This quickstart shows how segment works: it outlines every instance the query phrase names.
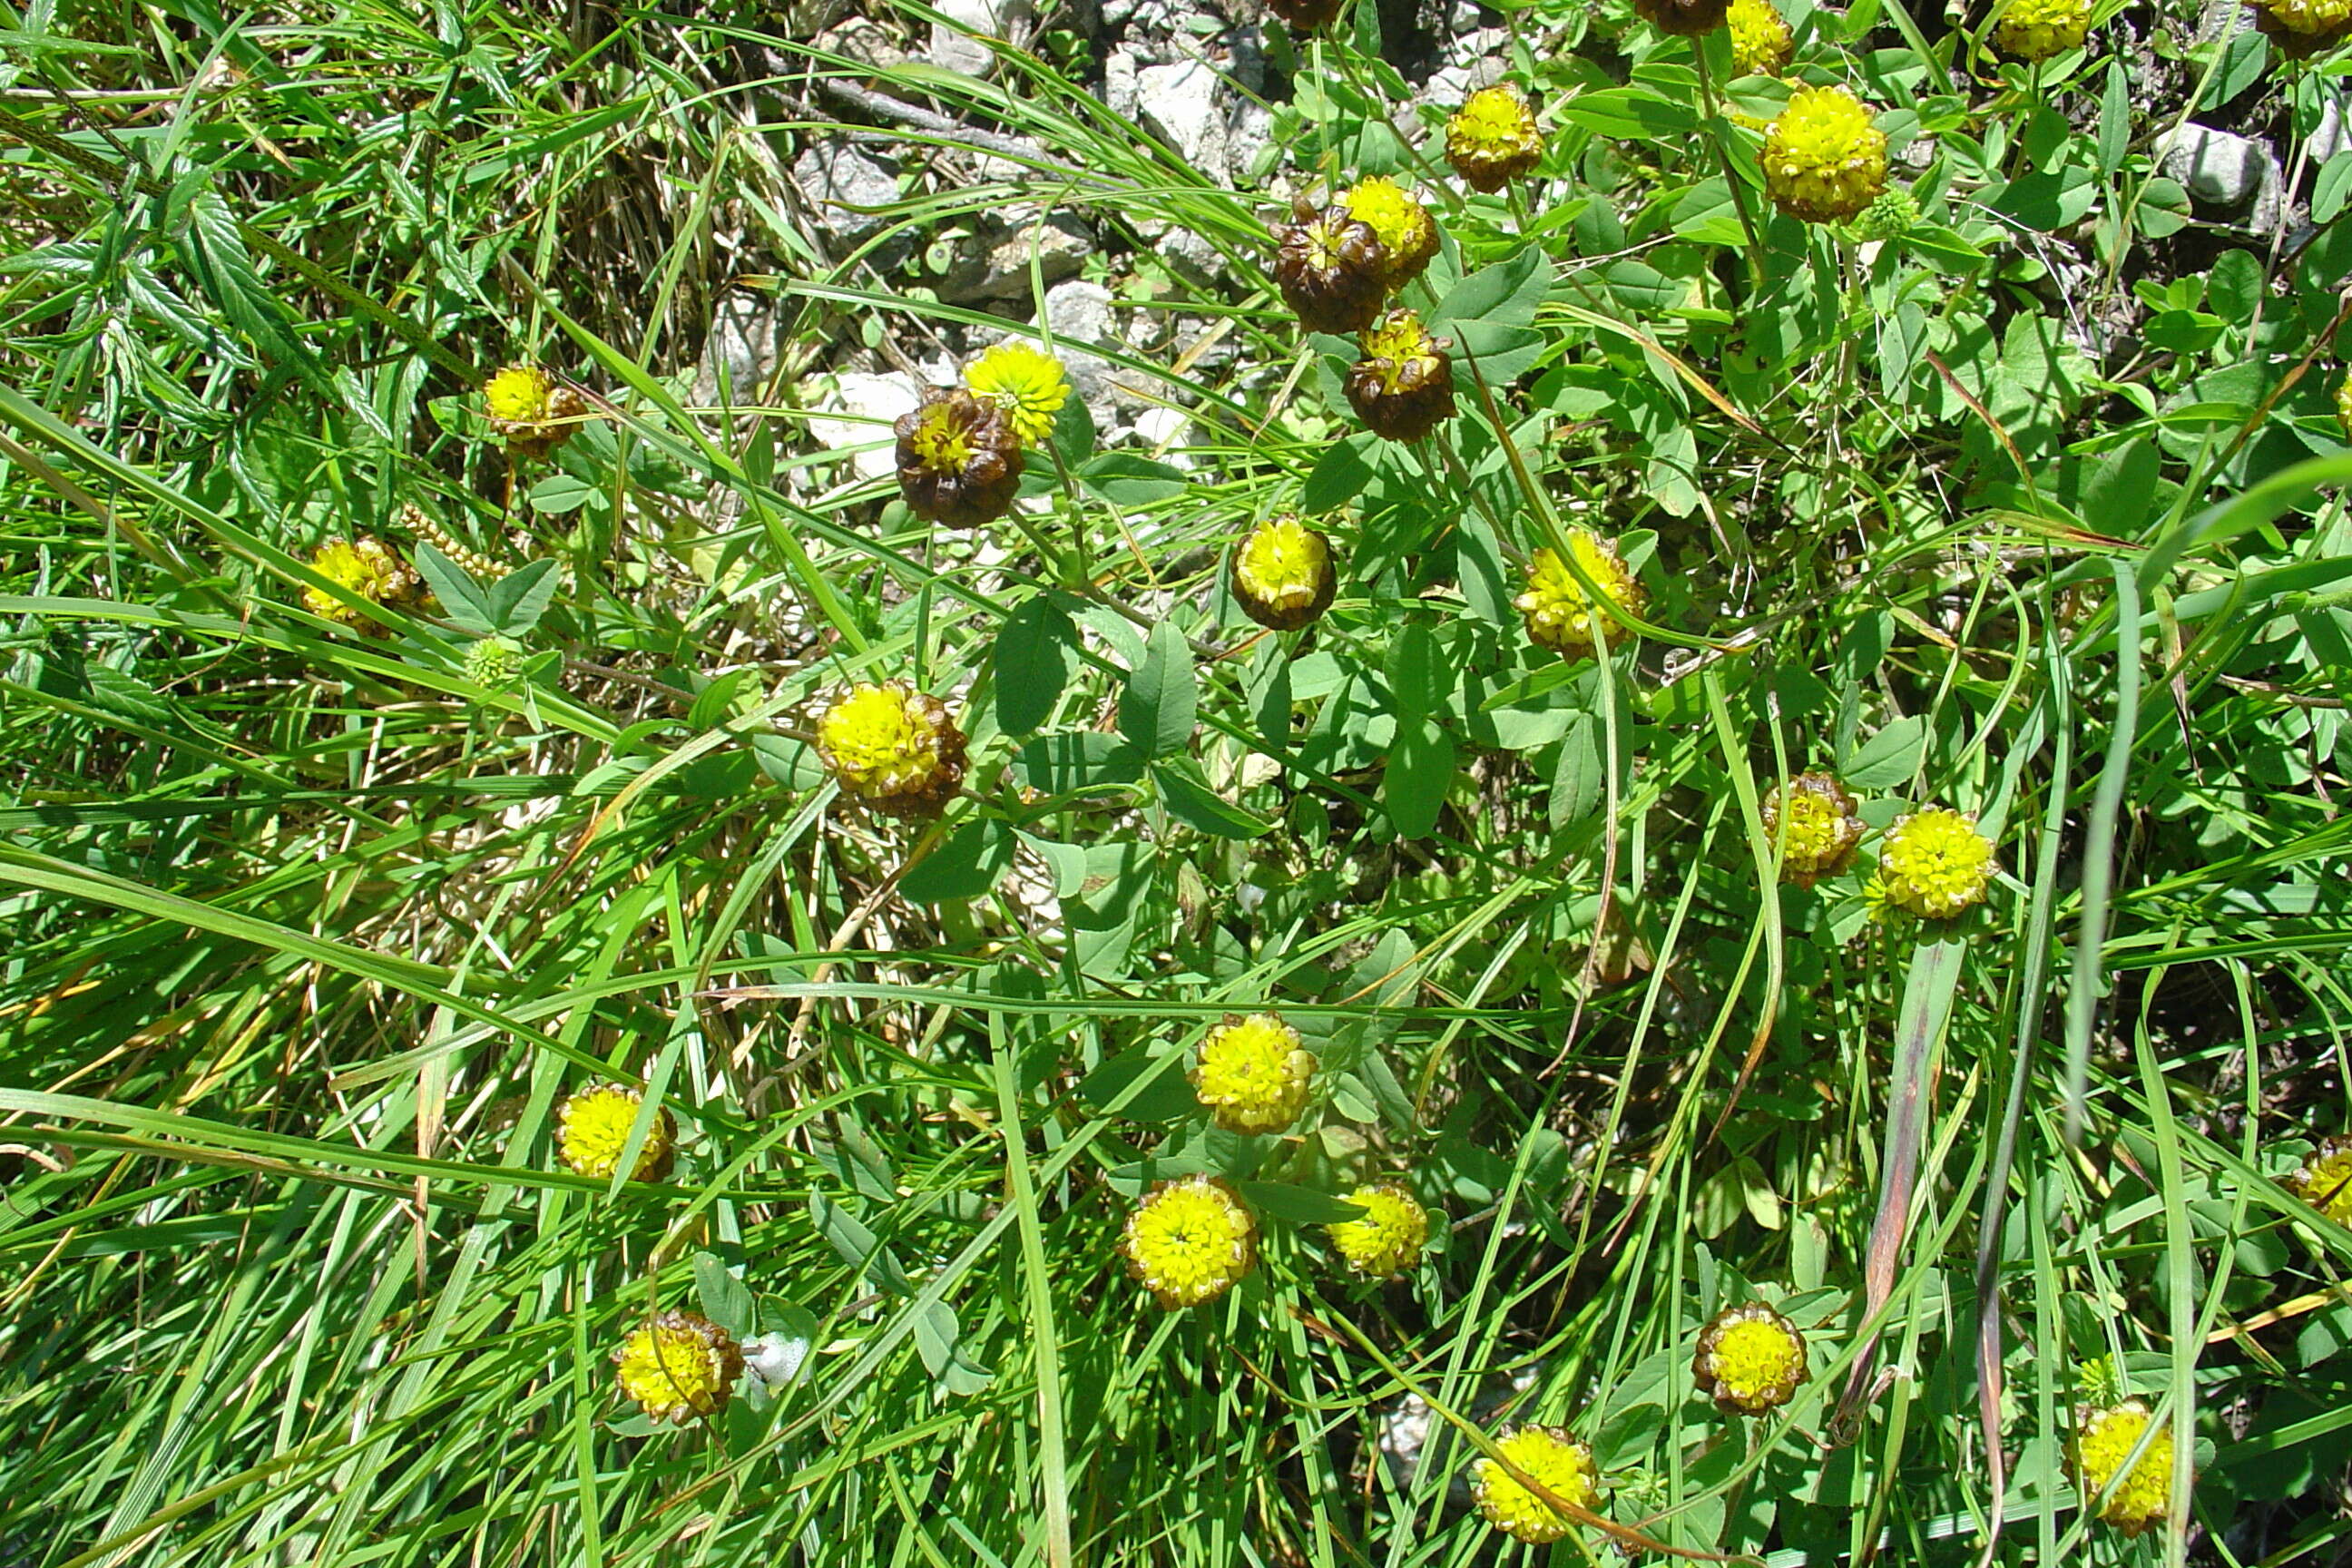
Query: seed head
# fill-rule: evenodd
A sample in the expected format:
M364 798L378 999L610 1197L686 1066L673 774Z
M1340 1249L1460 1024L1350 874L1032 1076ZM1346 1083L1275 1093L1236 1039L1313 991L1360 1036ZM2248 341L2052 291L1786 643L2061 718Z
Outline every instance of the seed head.
M1306 1105L1317 1063L1297 1032L1272 1012L1230 1016L1206 1036L1192 1079L1198 1097L1223 1128L1243 1133L1276 1133L1289 1127Z
M2107 1491L2098 1516L2126 1536L2136 1536L2160 1522L2168 1511L2175 1447L2169 1427L2159 1431L2126 1471L2126 1463L2153 1418L2145 1400L2132 1398L2105 1407L2081 1406L2075 1412L2074 1455L2086 1502Z
M1234 546L1228 582L1236 604L1257 624L1277 631L1296 630L1311 623L1328 608L1336 593L1337 574L1328 539L1290 513L1283 513L1257 524Z
M602 1081L576 1090L560 1103L557 1112L557 1153L562 1163L574 1173L598 1180L609 1180L616 1171L642 1101L641 1091L630 1086ZM655 1115L643 1142L631 1180L657 1181L667 1173L674 1153L676 1130L674 1118L665 1107Z
M1827 222L1852 217L1868 206L1885 188L1887 167L1885 135L1873 124L1870 110L1843 87L1802 87L1796 89L1783 113L1768 127L1761 159L1768 195L1785 212L1806 221Z
M1772 0L1730 0L1726 17L1730 33L1735 75L1775 76L1786 64L1793 49L1792 32Z
M1841 875L1851 864L1864 831L1854 799L1832 774L1807 771L1770 792L1762 803L1761 816L1768 837L1784 836L1781 879L1800 887L1810 887L1822 879Z
M1444 153L1451 168L1474 190L1493 194L1532 170L1540 160L1544 144L1533 107L1517 87L1501 83L1475 91L1447 121Z
M744 1366L740 1349L726 1331L698 1314L672 1310L661 1313L631 1331L614 1353L620 1390L652 1419L681 1425L694 1417L712 1415L725 1405Z
M1384 256L1383 287L1391 291L1402 289L1425 268L1439 251L1439 234L1429 211L1394 182L1384 177L1368 177L1346 191L1341 203L1349 217L1369 226L1379 241Z
M1196 1175L1155 1185L1128 1218L1120 1245L1130 1272L1165 1309L1195 1307L1218 1298L1248 1272L1255 1260L1257 1230L1253 1215L1229 1184L1218 1178Z
M373 536L362 535L355 542L339 537L325 541L309 563L312 569L370 604L398 608L422 598L422 578L409 563ZM384 626L358 608L318 587L303 589L303 605L316 616L373 634L384 631Z
M1559 1427L1523 1426L1499 1436L1495 1446L1513 1464L1561 1500L1591 1511L1598 1501L1597 1468L1591 1448ZM1575 1519L1554 1507L1490 1458L1481 1456L1474 1468L1474 1493L1478 1510L1495 1525L1519 1542L1546 1544L1564 1539L1575 1527Z
M2090 22L2090 0L2012 0L1996 22L1992 43L2003 54L2027 63L2042 60L2084 45Z
M1066 402L1072 389L1059 360L1023 342L1010 341L991 347L966 369L965 383L971 394L1003 411L1015 436L1024 444L1042 442L1053 430L1056 415Z
M1879 874L1887 901L1923 919L1950 919L1984 900L1990 879L1999 869L1994 846L1977 829L1970 816L1947 808L1936 808L1900 816L1889 827L1880 847Z
M1022 475L1021 443L1003 409L962 389L932 388L918 408L900 417L894 426L898 475L906 503L917 516L950 526L978 527L1002 517L1013 502Z
M1399 1182L1386 1181L1359 1185L1346 1199L1368 1211L1362 1216L1331 1225L1328 1229L1333 1245L1353 1271L1369 1278L1383 1279L1407 1273L1417 1262L1426 1243L1430 1226L1428 1213L1409 1187Z
M1344 334L1364 329L1377 318L1385 296L1390 262L1372 227L1349 215L1346 207L1335 205L1318 213L1304 214L1296 224L1276 229L1278 248L1274 272L1281 294L1306 330Z
M1528 587L1513 603L1523 614L1530 639L1573 660L1595 654L1597 645L1593 633L1594 605L1582 585L1555 551L1541 547L1531 557ZM1570 530L1567 542L1576 560L1602 590L1606 598L1627 614L1638 617L1646 606L1647 595L1610 543L1590 531Z
M1342 386L1352 406L1370 429L1384 438L1403 442L1419 441L1455 411L1453 376L1446 353L1452 340L1431 337L1415 310L1396 308L1360 335L1360 357L1348 372Z
M1808 1375L1804 1340L1790 1321L1763 1303L1750 1303L1721 1311L1699 1336L1693 1369L1697 1386L1726 1414L1760 1415L1787 1403Z
M831 705L816 722L816 749L845 791L879 810L916 821L938 816L959 787L964 773L967 741L942 702L900 680L878 684L858 684Z

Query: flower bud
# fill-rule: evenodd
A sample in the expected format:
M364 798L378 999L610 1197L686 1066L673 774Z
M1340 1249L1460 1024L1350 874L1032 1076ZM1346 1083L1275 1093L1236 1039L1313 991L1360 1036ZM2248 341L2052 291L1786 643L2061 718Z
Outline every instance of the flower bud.
M602 1181L614 1176L642 1104L641 1091L630 1086L602 1081L582 1089L566 1097L558 1106L556 1148L561 1163L576 1173ZM659 1182L668 1172L675 1150L676 1122L666 1107L656 1114L649 1125L630 1180Z
M1275 1133L1287 1130L1306 1105L1318 1061L1305 1050L1302 1037L1277 1015L1269 1012L1243 1016L1231 1014L1205 1037L1192 1078L1198 1098L1221 1127L1242 1133Z
M1776 76L1789 59L1793 48L1792 32L1772 0L1730 0L1726 17L1730 31L1735 76Z
M713 1415L726 1405L744 1367L739 1347L727 1331L699 1314L667 1310L630 1332L614 1354L620 1390L651 1419L682 1425L694 1417Z
M1254 1216L1227 1182L1204 1174L1158 1184L1126 1220L1120 1246L1130 1273L1167 1310L1200 1306L1221 1296L1251 1269L1256 1258L1257 1227Z
M371 605L397 608L415 603L423 596L423 578L405 560L373 536L362 535L355 542L335 537L323 542L309 563L313 570ZM348 602L318 587L303 589L303 605L314 615L372 634L382 634L386 626Z
M2124 1536L2137 1536L2163 1521L2168 1511L2175 1457L2170 1427L2160 1430L2126 1468L2153 1416L2146 1401L2133 1397L2109 1406L2079 1406L2075 1412L2074 1458L2086 1504L2105 1493L2105 1501L2098 1504L2099 1517Z
M1821 879L1841 874L1851 865L1864 831L1853 797L1832 774L1807 771L1771 791L1762 803L1761 816L1768 837L1779 839L1785 831L1780 879L1800 887L1810 888Z
M1591 1449L1562 1427L1522 1426L1499 1436L1495 1446L1515 1466L1560 1500L1591 1510L1599 1501L1598 1469ZM1482 1456L1474 1466L1474 1496L1479 1511L1495 1526L1519 1542L1538 1544L1561 1541L1576 1527L1577 1520L1555 1508L1494 1459Z
M1730 0L1633 0L1635 13L1663 32L1673 36L1696 37L1714 29L1724 23Z
M1722 1311L1701 1332L1694 1361L1694 1375L1699 1388L1726 1414L1759 1415L1787 1403L1808 1375L1803 1337L1785 1317L1763 1303L1751 1303Z
M510 454L526 457L544 456L571 438L589 411L585 399L572 387L557 384L544 370L528 363L511 363L492 374L482 391L489 424L507 441Z
M1417 1263L1425 1246L1430 1227L1428 1212L1409 1187L1399 1182L1388 1181L1359 1185L1346 1199L1367 1211L1358 1218L1336 1223L1328 1227L1334 1247L1355 1273L1377 1279L1391 1279L1407 1272Z
M1598 643L1593 628L1598 611L1587 590L1556 552L1547 547L1537 550L1530 561L1528 588L1513 601L1524 616L1530 640L1574 660L1597 654ZM1627 614L1638 617L1647 604L1646 593L1610 543L1586 529L1570 530L1566 540L1578 563L1601 588L1605 597ZM1614 641L1630 641L1632 634L1627 633Z
M1990 880L1999 868L1994 846L1978 830L1971 816L1949 808L1936 808L1900 816L1888 827L1880 849L1879 876L1887 902L1926 919L1951 919L1985 899Z
M1436 225L1425 208L1394 182L1383 177L1370 177L1359 182L1343 195L1341 205L1351 218L1370 227L1382 250L1384 259L1383 286L1391 292L1401 289L1423 271L1441 248Z

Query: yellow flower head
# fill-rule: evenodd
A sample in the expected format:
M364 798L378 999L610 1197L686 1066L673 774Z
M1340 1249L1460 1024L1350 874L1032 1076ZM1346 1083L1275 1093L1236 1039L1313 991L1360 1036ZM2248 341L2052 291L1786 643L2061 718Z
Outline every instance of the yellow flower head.
M1503 1434L1495 1444L1501 1454L1559 1500L1593 1511L1598 1500L1597 1468L1591 1448L1560 1427L1524 1426ZM1519 1542L1546 1544L1564 1539L1575 1526L1575 1520L1540 1497L1493 1458L1481 1456L1475 1467L1474 1493L1478 1509L1492 1523Z
M2324 1140L2298 1169L2282 1179L2281 1184L2327 1218L2341 1224L2352 1225L2352 1139L2333 1137Z
M693 1417L711 1415L725 1405L744 1366L740 1350L730 1334L698 1313L667 1310L632 1331L614 1355L620 1391L654 1420L683 1424Z
M1513 603L1523 614L1530 639L1573 660L1595 653L1594 605L1582 584L1553 550L1541 547L1531 558L1528 587ZM1601 588L1607 599L1627 614L1638 617L1646 606L1646 594L1609 542L1586 530L1572 530L1568 536L1569 548L1589 576ZM1633 635L1611 625L1612 641L1622 647Z
M1060 361L1020 341L1008 341L991 347L966 369L965 384L973 395L1003 409L1014 434L1024 443L1034 445L1050 436L1057 415L1072 391Z
M588 410L584 399L569 386L559 384L540 367L526 363L512 363L496 372L483 386L484 404L491 427L507 439L511 450L523 455L541 455L569 439Z
M1843 873L1851 863L1864 831L1853 798L1832 774L1811 771L1794 776L1769 795L1762 804L1762 820L1768 835L1786 834L1780 876L1799 887L1810 887L1819 880Z
M966 738L950 717L943 703L900 680L877 685L861 683L834 703L816 722L816 748L845 790L878 808L910 817L936 816L960 785L965 769Z
M1880 847L1879 873L1888 902L1923 919L1950 919L1984 900L1990 879L1999 870L1994 847L1977 828L1969 816L1946 808L1935 808L1899 816L1888 829Z
M2090 0L2011 0L1996 23L1992 42L2000 52L2019 60L2030 62L2046 59L2084 44L2090 21Z
M1276 630L1293 630L1309 624L1328 607L1336 592L1336 569L1327 539L1289 512L1260 522L1235 546L1229 582L1236 603L1255 622Z
M1533 169L1541 157L1544 143L1531 103L1517 87L1504 83L1475 90L1449 119L1445 130L1445 155L1454 171L1475 190L1492 194Z
M1885 188L1887 138L1873 124L1870 109L1842 87L1801 87L1793 91L1786 110L1768 127L1761 159L1768 194L1783 211L1806 221L1827 222L1851 217L1864 210Z
M1793 48L1792 32L1772 0L1731 0L1727 15L1731 41L1735 75L1775 76L1786 63Z
M2339 424L2344 427L2348 437L2352 437L2352 372L2348 372L2337 384L2334 400Z
M1727 1414L1760 1415L1787 1402L1808 1375L1803 1338L1785 1317L1763 1303L1751 1303L1720 1312L1701 1333L1693 1365L1698 1388Z
M1343 389L1352 406L1374 433L1387 439L1410 442L1421 439L1454 411L1454 380L1446 351L1452 340L1432 337L1416 311L1402 308L1390 310L1360 336L1360 357L1344 377Z
M1290 1126L1306 1104L1317 1063L1297 1031L1273 1013L1257 1013L1247 1016L1231 1016L1208 1034L1192 1076L1199 1100L1210 1109L1219 1126L1245 1134L1278 1132Z
M1433 220L1424 207L1391 179L1370 176L1346 191L1341 203L1349 217L1371 228L1383 251L1383 281L1391 290L1400 289L1422 272L1439 250L1439 235Z
M1256 1226L1251 1213L1227 1184L1217 1178L1197 1175L1158 1184L1128 1217L1120 1245L1130 1272L1166 1309L1190 1308L1215 1300L1249 1271L1256 1256Z
M2086 1502L2106 1492L2098 1516L2125 1535L2137 1535L2162 1521L2168 1510L2174 1459L2174 1442L2169 1427L2158 1432L2126 1472L2124 1466L2150 1424L2152 1413L2144 1400L2133 1398L2105 1407L2082 1406L2075 1413L2075 1458Z
M1389 1279L1407 1272L1418 1261L1429 1233L1429 1214L1409 1188L1401 1183L1391 1181L1360 1184L1346 1199L1368 1211L1362 1216L1331 1225L1328 1229L1334 1246L1353 1271L1374 1279Z
M2289 58L2303 58L2319 53L2352 33L2352 0L2248 0L2254 9L2257 28Z
M419 597L422 577L394 552L372 536L362 535L355 542L336 537L324 542L309 563L312 569L372 605L397 606ZM366 630L382 630L381 625L356 607L318 587L303 589L303 606L320 617Z
M557 1110L557 1152L562 1163L578 1174L608 1181L616 1171L643 1099L639 1090L625 1085L603 1081L579 1089L562 1100ZM675 1121L666 1108L653 1117L632 1173L632 1180L658 1181L667 1173L675 1151Z

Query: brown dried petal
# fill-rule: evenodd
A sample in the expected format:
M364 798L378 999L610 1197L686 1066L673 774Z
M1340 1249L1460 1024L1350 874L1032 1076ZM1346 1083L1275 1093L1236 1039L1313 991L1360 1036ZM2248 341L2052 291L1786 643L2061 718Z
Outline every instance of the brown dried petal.
M903 497L917 516L949 526L979 527L1002 517L1012 505L1022 478L1021 446L1001 410L961 389L931 388L921 406L895 422L896 462ZM927 422L942 421L961 438L970 454L959 462L938 462L927 458L917 440Z

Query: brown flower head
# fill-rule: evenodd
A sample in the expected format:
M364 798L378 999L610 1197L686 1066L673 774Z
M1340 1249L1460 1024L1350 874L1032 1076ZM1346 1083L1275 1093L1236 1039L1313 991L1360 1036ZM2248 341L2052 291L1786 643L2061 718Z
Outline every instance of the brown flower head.
M1259 523L1234 545L1228 581L1236 604L1255 623L1277 631L1296 630L1314 621L1328 607L1336 593L1337 574L1328 539L1288 512Z
M1360 336L1360 358L1348 371L1342 386L1351 405L1371 431L1388 439L1407 442L1421 440L1454 411L1454 382L1446 352L1451 340L1431 337L1415 310L1397 308Z
M1786 822L1781 879L1800 887L1811 887L1821 879L1841 874L1851 865L1864 831L1853 797L1832 774L1817 771L1800 773L1769 793L1762 804L1762 821L1768 836L1779 838Z
M1724 24L1731 0L1634 0L1635 12L1661 31L1677 37L1698 37Z
M2258 28L2284 56L2300 60L2326 51L2352 34L2352 0L2247 0Z
M1533 107L1518 87L1501 83L1475 91L1448 120L1445 133L1445 156L1454 172L1475 190L1491 195L1532 170L1540 159L1544 144Z
M571 438L589 411L585 399L572 387L557 382L539 366L516 363L501 368L484 384L483 396L489 425L507 440L510 454L526 457L544 456Z
M1311 33L1328 25L1339 16L1343 8L1342 0L1266 0L1266 10L1287 23L1296 32Z
M879 811L917 821L937 817L960 787L966 767L967 739L940 700L901 681L857 685L833 703L816 721L815 742L820 755L843 789Z
M1359 331L1375 321L1385 297L1390 262L1371 226L1350 216L1346 207L1336 205L1297 215L1299 221L1276 230L1278 250L1274 270L1277 288L1306 330L1339 333Z
M1011 506L1022 478L1021 445L1003 410L961 389L931 388L921 405L895 422L896 458L902 494L916 516L951 526L976 527L1001 518Z

